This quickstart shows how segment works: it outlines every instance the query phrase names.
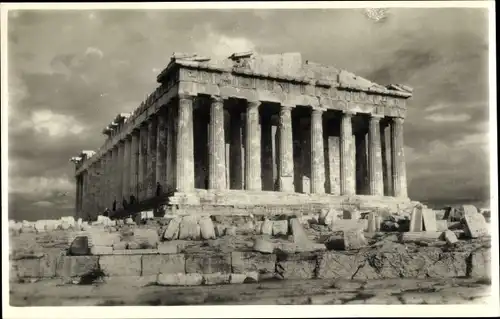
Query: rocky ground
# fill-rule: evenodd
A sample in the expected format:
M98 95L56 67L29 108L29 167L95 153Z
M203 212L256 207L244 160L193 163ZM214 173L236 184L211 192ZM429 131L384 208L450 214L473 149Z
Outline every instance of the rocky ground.
M240 218L212 217L214 224L209 219L189 221L191 217L148 219L137 224L133 220L114 222L110 225L92 224L89 235L94 247L100 247L109 235L119 235L122 241L106 249L105 255L115 251L153 249L169 254L198 254L207 255L254 251L278 256L278 261L271 264L275 275L262 277L252 283L208 286L204 276L203 285L185 287L166 285L158 277L139 272L143 277L101 274L91 280L46 276L22 276L11 270L10 285L10 304L16 306L152 305L239 304L444 304L487 303L490 295L490 262L491 238L488 232L483 231L472 236L472 222L463 217L457 221L432 218L439 231L407 231L415 226L414 218L388 215L378 220L373 216L346 216L342 218L327 219L332 213L309 217L301 222L297 219L253 220L244 217ZM15 269L18 260L35 259L71 255L77 241L75 235L83 225L65 222L54 228L21 225L21 228L11 227L10 246L10 260ZM236 256L227 266L234 271ZM338 230L350 225L358 230ZM483 218L481 226L483 230L487 226ZM200 271L189 271L186 262L186 274ZM299 280L306 278L323 278L319 279Z
M475 279L447 279L439 280L411 279L371 280L367 281L345 280L270 281L250 284L188 287L163 287L152 284L156 278L138 277L117 278L108 278L105 283L86 285L65 284L59 279L46 280L33 283L10 283L10 305L15 306L115 306L124 305L135 306L144 305L148 306L161 305L244 305L287 305L310 304L445 304L488 303L490 299L489 282Z

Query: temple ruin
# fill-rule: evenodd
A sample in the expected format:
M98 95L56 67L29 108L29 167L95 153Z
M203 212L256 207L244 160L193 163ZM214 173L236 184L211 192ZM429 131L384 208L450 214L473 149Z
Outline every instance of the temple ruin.
M355 202L362 205L400 205L408 202L403 140L403 124L406 112L406 100L412 96L412 89L404 85L379 85L341 69L302 60L301 53L261 55L246 52L234 54L223 60L215 60L193 54L174 54L169 64L157 77L158 87L133 113L120 113L103 131L107 139L97 151L84 151L72 159L76 168L76 217L96 216L105 210L134 210L140 202L145 204L139 209L149 208L160 203L179 209L250 209L257 206L261 210L287 207L336 206Z

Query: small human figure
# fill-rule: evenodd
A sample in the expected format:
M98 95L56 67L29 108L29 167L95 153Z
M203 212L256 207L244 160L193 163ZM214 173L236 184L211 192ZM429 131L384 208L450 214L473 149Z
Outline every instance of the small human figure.
M160 183L158 182L157 181L156 190L156 196L159 197L162 193L162 187Z
M113 202L112 209L112 211L116 211L116 203L117 205L116 198Z

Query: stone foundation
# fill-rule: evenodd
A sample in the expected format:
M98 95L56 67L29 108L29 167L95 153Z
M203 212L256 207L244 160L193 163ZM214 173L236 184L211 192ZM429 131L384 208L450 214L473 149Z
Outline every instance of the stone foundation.
M266 254L250 251L218 253L211 252L203 253L183 253L164 254L148 251L144 254L139 250L134 251L129 255L114 254L97 256L45 256L41 258L15 260L11 261L11 280L30 278L80 278L92 272L103 272L104 276L111 277L174 275L178 277L187 274L197 274L204 277L208 276L210 280L203 280L197 284L211 284L216 276L243 274L259 281L270 279L280 280L293 279L363 279L408 278L450 278L454 277L491 278L489 263L491 248L482 248L471 251L458 251L446 252L439 249L428 247L415 252L389 252L377 251L355 252L330 251L287 254ZM233 280L234 284L242 281Z
M179 213L194 214L202 212L217 215L236 214L305 214L318 211L322 209L351 209L372 211L383 210L394 213L411 209L416 203L407 198L401 198L382 196L359 195L349 196L339 196L327 194L309 194L263 191L250 191L232 190L218 191L196 190L190 193L174 193L168 200L168 209L174 209Z

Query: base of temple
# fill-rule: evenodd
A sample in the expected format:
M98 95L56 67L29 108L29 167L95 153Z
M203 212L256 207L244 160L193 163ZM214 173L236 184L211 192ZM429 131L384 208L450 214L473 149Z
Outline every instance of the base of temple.
M375 196L363 195L343 196L327 194L312 194L263 191L229 190L221 191L196 189L192 192L186 193L177 192L168 198L168 210L174 210L178 213L185 214L209 214L213 215L256 214L286 214L297 213L301 214L319 210L324 208L333 209L383 210L393 212L407 209L416 204L408 198L400 198L385 196Z

